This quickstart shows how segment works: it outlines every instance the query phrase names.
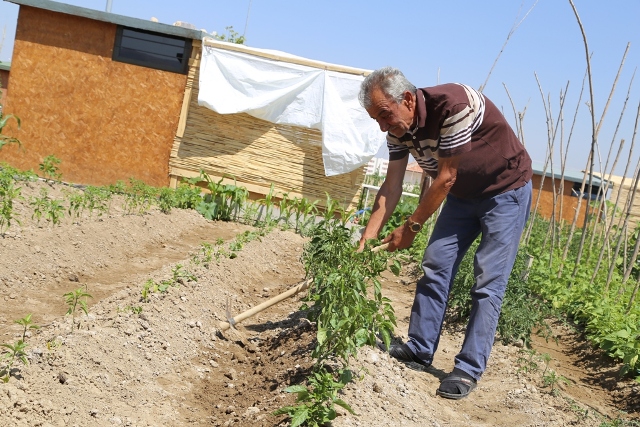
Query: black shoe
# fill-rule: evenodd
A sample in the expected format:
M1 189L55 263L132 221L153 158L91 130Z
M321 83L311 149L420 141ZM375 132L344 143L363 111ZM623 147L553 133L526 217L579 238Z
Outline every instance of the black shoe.
M400 345L392 345L389 350L390 356L403 363L411 369L419 371L426 371L431 365L431 363L424 362L416 357L406 344Z

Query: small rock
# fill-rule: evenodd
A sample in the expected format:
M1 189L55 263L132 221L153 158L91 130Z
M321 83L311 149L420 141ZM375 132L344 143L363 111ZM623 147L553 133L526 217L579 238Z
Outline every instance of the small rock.
M60 372L57 377L60 383L63 384L67 383L68 379L65 373L61 372Z
M249 417L253 415L260 413L260 409L257 407L253 406L248 408L247 409L243 415L245 417Z

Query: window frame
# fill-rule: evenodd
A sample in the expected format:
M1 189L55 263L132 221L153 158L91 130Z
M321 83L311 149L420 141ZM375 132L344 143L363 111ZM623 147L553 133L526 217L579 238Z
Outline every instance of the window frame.
M180 74L187 74L189 67L189 59L191 55L192 45L192 39L178 36L171 35L119 25L118 24L115 38L112 59L113 61L126 63L164 71L172 72ZM125 30L143 34L150 36L155 36L159 38L157 42L162 45L162 39L170 39L184 42L183 58L179 67L164 63L149 61L143 59L126 57L121 54L122 42ZM137 52L146 53L153 53L140 50L133 49Z

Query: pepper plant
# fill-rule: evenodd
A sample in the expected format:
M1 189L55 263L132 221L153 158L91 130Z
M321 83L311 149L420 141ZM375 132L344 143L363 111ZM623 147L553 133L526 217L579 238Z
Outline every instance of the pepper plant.
M317 343L312 355L316 360L306 384L290 387L284 391L297 394L297 405L282 408L275 413L291 416L292 426L306 425L311 426L325 425L336 417L335 405L341 406L353 414L351 407L345 402L337 398L337 391L351 381L353 374L349 366L350 359L356 355L359 348L367 345L376 346L378 337L389 347L393 331L396 324L395 314L390 300L382 296L379 274L387 268L387 255L366 250L358 253L352 242L352 232L337 220L321 221L314 230L303 254L306 275L314 278L309 294L309 304L304 306L310 319L317 323ZM336 378L326 368L328 361L336 361L342 365Z

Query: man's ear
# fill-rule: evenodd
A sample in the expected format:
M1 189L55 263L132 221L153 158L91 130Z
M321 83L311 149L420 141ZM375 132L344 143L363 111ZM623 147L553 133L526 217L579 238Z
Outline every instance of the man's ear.
M411 111L413 111L415 107L414 94L409 91L405 91L403 95L403 102L407 108Z

